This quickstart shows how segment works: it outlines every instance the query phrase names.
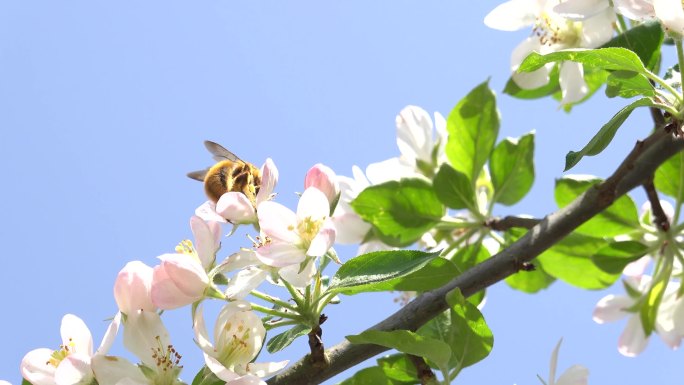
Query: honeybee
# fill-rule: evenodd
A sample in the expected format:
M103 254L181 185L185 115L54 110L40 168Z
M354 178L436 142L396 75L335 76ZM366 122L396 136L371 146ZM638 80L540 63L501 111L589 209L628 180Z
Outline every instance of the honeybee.
M216 164L204 170L194 171L187 174L187 176L193 179L204 182L205 193L212 202L216 203L223 194L230 191L243 193L249 199L253 206L256 206L256 197L261 185L261 173L260 169L250 163L244 161L222 146L214 142L206 140L204 144L208 151L212 154Z

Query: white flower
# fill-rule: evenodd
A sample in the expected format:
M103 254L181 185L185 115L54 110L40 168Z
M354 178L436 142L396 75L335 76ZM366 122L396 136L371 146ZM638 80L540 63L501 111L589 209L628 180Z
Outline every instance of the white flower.
M556 374L558 355L562 339L557 344L552 354L550 362L550 366L548 382L544 383L547 385L586 385L588 382L588 377L589 373L588 369L580 365L574 365L569 368L556 380Z
M107 331L98 350L93 355L93 345L92 336L88 328L80 318L71 314L66 314L62 320L60 331L62 339L62 344L59 350L53 350L46 348L35 349L26 354L22 360L20 368L23 377L34 385L65 385L90 384L94 378L91 363L95 356L105 354L111 346L117 333L120 321L119 314L114 318Z
M280 370L286 366L289 361L262 363L252 362L259 352L263 344L266 331L259 317L251 311L249 303L239 300L226 304L218 315L214 330L214 343L210 342L203 315L201 304L198 309L194 322L195 338L203 353L207 367L222 380L230 382L240 380L246 376L262 378L270 375Z
M577 21L564 17L555 10L561 4L560 0L512 0L498 6L485 17L484 22L489 27L505 31L512 31L532 26L534 34L526 39L514 49L511 58L512 79L523 89L533 89L548 84L553 62L533 72L527 73L516 73L520 63L533 51L543 54L571 48L595 48L610 40L613 34L613 24L615 17L613 10L601 3L590 0L584 2L590 4L580 4L580 7L572 8L564 4L571 16L577 16L579 10L585 10L590 16ZM588 88L583 78L583 67L577 62L562 62L560 66L559 80L562 93L561 104L573 103L582 99L588 92Z

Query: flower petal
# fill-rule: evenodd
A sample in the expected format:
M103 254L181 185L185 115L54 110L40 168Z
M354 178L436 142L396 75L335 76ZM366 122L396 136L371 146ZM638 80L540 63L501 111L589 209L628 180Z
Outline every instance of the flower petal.
M629 357L634 357L643 351L646 347L648 342L648 338L645 334L639 315L638 314L630 317L625 328L618 341L618 351L622 354Z
M314 187L310 187L305 190L300 198L298 203L296 216L298 221L300 221L306 218L321 219L327 217L330 212L330 204L325 194L319 189Z
M187 295L180 290L173 279L169 275L167 270L161 265L155 267L153 275L153 283L151 293L152 302L158 307L162 309L173 309L187 305L197 300L196 296L191 296Z
M249 363L246 368L248 373L252 374L259 377L266 377L274 374L286 367L290 360L285 360L278 362L256 363Z
M228 299L244 299L250 292L261 284L265 280L269 273L268 272L257 267L252 266L239 271L236 275L232 277L226 288L225 294Z
M586 48L596 48L607 42L613 37L614 31L613 26L616 20L615 12L610 8L605 8L603 11L588 19L583 22L580 46ZM603 4L607 4L607 1L602 0ZM572 2L566 2L562 4L567 4Z
M248 374L237 378L237 379L226 382L226 385L267 385L267 383L258 377Z
M206 221L213 221L221 223L227 223L226 219L224 218L216 212L216 204L211 201L207 201L204 203L195 210L195 215Z
M195 248L204 268L207 269L214 263L216 253L220 246L221 230L221 225L215 221L206 221L197 216L192 216L190 222L191 228L195 242Z
M278 170L274 162L268 157L261 169L262 176L261 181L261 185L257 194L256 200L257 206L261 203L270 199L273 194L276 185L278 181L279 175Z
M577 102L583 99L587 95L589 91L583 77L584 73L582 64L577 62L565 61L560 64L559 81L562 93L561 105L569 104Z
M61 361L55 372L55 383L58 385L87 385L91 383L94 376L91 367L91 360L90 356L79 354L70 354Z
M331 248L335 241L336 235L336 229L334 224L332 220L329 218L324 221L318 233L311 242L309 247L306 253L307 256L311 256L315 257L322 256Z
M259 259L258 259L254 250L244 248L239 251L227 257L220 265L219 272L223 273L237 270L242 269L246 267L256 265L260 263Z
M154 312L156 308L152 302L150 294L153 272L152 268L139 261L133 261L126 264L122 270L118 273L114 286L114 293L115 299L120 311L127 314L130 312L141 309Z
M301 270L301 264L291 265L280 269L279 274L281 278L289 283L293 286L298 288L302 288L310 284L315 273L316 266L312 257L307 262L306 266Z
M69 348L72 353L77 353L89 357L93 355L93 339L90 331L84 322L78 317L72 314L66 314L62 319L60 331L63 345Z
M653 6L656 17L660 20L665 28L681 36L684 32L684 10L680 1L676 0L652 0Z
M95 355L103 355L107 353L113 344L121 323L121 312L117 312L117 313L112 320L105 333L99 347L95 353Z
M515 31L534 24L538 15L542 12L541 1L535 0L511 0L496 7L485 17L484 24L491 28L504 31Z
M186 296L196 297L200 298L209 283L209 279L207 274L200 263L194 258L185 254L164 254L158 258L162 261L161 265L165 270L169 277L174 281L176 285Z
M339 244L356 244L360 243L371 229L371 225L363 220L356 214L352 212L339 214L341 215L336 214L332 218L336 231L335 241Z
M53 352L51 349L43 348L39 348L28 352L23 358L20 365L20 370L22 377L34 385L54 385L55 383L54 377L56 369L53 365L46 364L50 359Z
M564 372L558 379L555 383L555 385L588 385L588 380L589 370L581 365L573 365Z
M288 243L296 243L300 241L299 236L296 232L297 216L294 212L281 204L271 201L267 201L260 204L257 214L260 228L264 234L273 239Z
M266 265L276 267L283 267L300 263L306 258L305 251L296 245L290 244L292 243L272 241L272 242L262 246L257 249L256 254L259 260Z
M146 365L152 368L156 367L157 363L155 356L156 349L160 346L167 347L170 343L169 335L161 320L160 316L156 312L142 311L138 311L127 315L124 330L123 342L125 347L132 352Z
M397 135L397 144L402 155L412 162L414 162L418 159L431 163L432 150L434 145L432 137L433 129L433 124L430 115L422 108L415 106L407 106L397 115L395 120Z
M538 38L528 37L526 39L513 49L511 56L511 66L512 78L517 85L523 89L534 89L548 84L550 79L549 74L554 64L548 64L535 71L518 73L517 70L522 62L531 52L540 50L541 44Z
M366 169L366 174L369 180L374 184L378 184L393 180L399 180L405 177L421 177L416 171L414 165L407 165L399 158L391 158L384 161L369 164Z
M217 213L228 221L235 224L252 223L256 221L255 209L252 203L246 195L241 192L237 192L229 191L221 196L216 204L216 209Z
M608 322L613 322L623 318L632 313L625 312L624 309L628 308L634 304L634 300L626 296L616 296L610 293L610 295L603 297L597 304L593 313L593 320L598 323L601 324Z
M643 21L644 20L655 17L655 11L652 2L649 0L613 0L613 5L616 12L625 16L630 19Z
M606 0L574 0L572 1L568 1L562 2L554 7L553 11L566 18L573 20L584 20L610 8L609 2Z
M113 385L136 384L148 384L149 382L138 367L126 359L121 357L99 355L92 358L92 368L99 385Z

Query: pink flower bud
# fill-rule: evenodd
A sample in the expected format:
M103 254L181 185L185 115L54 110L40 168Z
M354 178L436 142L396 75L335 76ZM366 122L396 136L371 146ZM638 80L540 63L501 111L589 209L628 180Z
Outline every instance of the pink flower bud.
M305 189L311 187L315 187L325 194L330 204L331 212L332 213L339 199L340 192L340 188L337 181L337 177L333 170L326 166L319 163L312 167L307 173L305 179Z
M201 299L207 286L209 283L209 279L201 264L197 259L185 254L166 254L159 257L161 264L155 267L153 273L151 294L152 302L158 307L162 309L172 309L187 305Z
M137 310L156 311L156 308L152 302L150 292L152 281L152 268L139 261L133 261L128 263L118 274L114 285L114 296L120 311L127 314Z

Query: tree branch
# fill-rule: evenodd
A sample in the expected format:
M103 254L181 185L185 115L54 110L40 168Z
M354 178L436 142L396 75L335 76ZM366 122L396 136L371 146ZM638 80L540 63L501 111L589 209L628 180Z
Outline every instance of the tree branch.
M499 231L504 231L516 227L530 229L539 223L542 219L511 216L507 216L502 218L494 218L490 219L485 222L485 226L489 227L494 230Z
M530 261L567 235L580 225L612 204L614 200L643 183L665 160L684 149L684 140L663 130L658 130L643 142L638 142L613 175L600 184L595 185L565 207L549 215L512 245L494 256L466 271L441 288L424 293L384 320L367 330L389 331L402 329L415 330L445 310L448 306L445 300L445 295L455 288L460 288L464 296L469 296L517 272L522 263ZM382 346L367 344L351 344L346 339L325 351L330 363L326 368L314 367L305 357L280 374L268 380L268 385L294 385L317 384L351 367L388 349Z

